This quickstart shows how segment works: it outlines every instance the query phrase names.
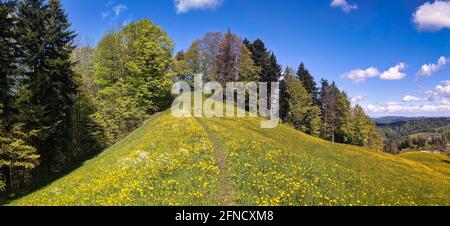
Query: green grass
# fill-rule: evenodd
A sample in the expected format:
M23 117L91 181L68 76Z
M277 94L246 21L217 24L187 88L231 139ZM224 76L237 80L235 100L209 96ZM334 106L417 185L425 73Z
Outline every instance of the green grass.
M71 173L49 185L29 195L10 203L10 205L161 205L299 205L303 206L318 205L450 205L450 177L448 169L449 157L442 155L428 155L423 153L419 156L408 154L397 156L357 147L330 143L301 133L287 126L282 125L274 129L260 129L260 118L232 119L175 119L168 113L163 113L149 121L128 137Z
M447 175L448 176L450 176L450 158L448 154L431 153L413 152L409 152L399 155L402 157L406 159L414 161L422 164L432 169L440 172Z

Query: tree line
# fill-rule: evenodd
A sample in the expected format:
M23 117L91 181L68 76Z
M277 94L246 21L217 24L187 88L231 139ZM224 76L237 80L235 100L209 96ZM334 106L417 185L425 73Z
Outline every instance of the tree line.
M10 194L27 189L89 158L129 133L152 114L163 109L170 104L170 94L171 80L167 73L172 61L173 43L161 28L146 19L108 32L95 48L89 45L76 45L76 34L70 28L70 24L59 0L0 0L0 63L1 67L0 86L0 192L6 191Z
M217 32L207 33L201 38L193 42L188 50L177 52L171 71L180 78L186 78L195 74L205 74L210 81L217 81L223 85L227 83L240 81L249 82L280 82L280 118L286 123L307 134L325 139L333 142L356 145L381 150L383 146L383 138L375 124L365 113L360 105L352 106L347 94L339 89L336 83L321 79L320 87L302 62L296 71L288 67L283 71L282 66L278 64L276 54L272 51L268 50L264 42L258 38L253 43L229 31L225 33Z
M398 122L387 124L379 124L378 127L386 138L386 143L384 149L385 152L394 154L398 154L403 151L447 151L447 145L450 141L450 134L449 130L450 122L449 118L431 118L427 119L421 119Z
M262 40L250 41L230 32L212 32L193 42L187 52L181 51L173 55L173 42L163 29L146 19L111 30L95 46L77 43L76 33L70 29L70 24L59 0L0 0L0 64L1 68L0 85L0 190L11 194L25 190L91 157L130 133L153 114L167 109L172 102L171 88L174 78L187 78L195 74L204 74L207 79L224 84L231 81L258 82L281 82L281 118L286 123L305 133L335 142L378 148L382 141L377 129L360 106L352 107L345 92L341 91L335 83L321 80L320 88L302 63L297 71L290 68L283 70L273 51L269 51Z

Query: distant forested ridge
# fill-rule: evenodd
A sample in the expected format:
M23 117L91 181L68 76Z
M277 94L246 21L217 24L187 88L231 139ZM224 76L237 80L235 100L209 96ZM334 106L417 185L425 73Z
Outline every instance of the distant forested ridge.
M422 119L411 119L404 121L396 122L388 124L376 124L385 137L385 151L391 153L398 153L402 151L418 151L422 150L431 151L447 151L447 145L450 139L450 118L426 118Z
M393 140L401 138L405 138L415 133L424 132L435 132L439 128L445 127L450 125L450 118L427 118L429 119L424 119L405 121L397 122L389 124L377 124L378 128L382 131L385 136L387 141Z
M428 119L427 117L412 117L394 116L388 116L384 117L376 118L372 119L374 120L376 124L390 124L398 122L404 122L417 120L421 120Z

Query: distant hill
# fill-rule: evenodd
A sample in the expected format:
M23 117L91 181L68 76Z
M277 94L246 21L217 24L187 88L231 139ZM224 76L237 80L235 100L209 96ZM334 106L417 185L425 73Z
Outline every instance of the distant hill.
M386 122L391 120L396 122L390 123L377 123L378 128L383 132L387 140L395 140L402 139L414 134L423 133L440 133L446 128L450 125L450 118L419 118L385 117L387 118L380 120Z
M129 136L93 159L83 164L80 168L32 194L14 201L9 205L49 205L53 206L80 205L106 205L149 206L160 205L205 206L228 205L261 206L374 205L450 205L450 166L444 163L450 161L448 155L415 155L397 156L359 147L332 143L306 135L282 124L274 129L260 129L260 119L256 118L211 119L201 118L178 119L166 112L155 117Z
M372 119L378 124L390 124L398 122L403 122L416 120L420 120L427 119L426 117L411 117L393 116L386 116L388 117L374 118Z

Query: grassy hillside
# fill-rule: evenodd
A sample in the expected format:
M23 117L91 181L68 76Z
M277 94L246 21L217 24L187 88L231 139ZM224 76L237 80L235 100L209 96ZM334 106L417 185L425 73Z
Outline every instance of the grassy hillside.
M448 176L450 176L450 159L448 154L431 153L413 152L409 152L399 155L402 157L422 164L430 168L430 169L438 171Z
M300 133L286 126L280 126L276 129L264 130L259 128L259 119L254 118L240 119L175 119L168 112L155 117L127 138L86 163L80 168L42 189L9 204L12 205L450 205L450 176L448 170L449 159L446 155L430 161L425 154L419 158L409 155L395 156L356 147L330 143Z

